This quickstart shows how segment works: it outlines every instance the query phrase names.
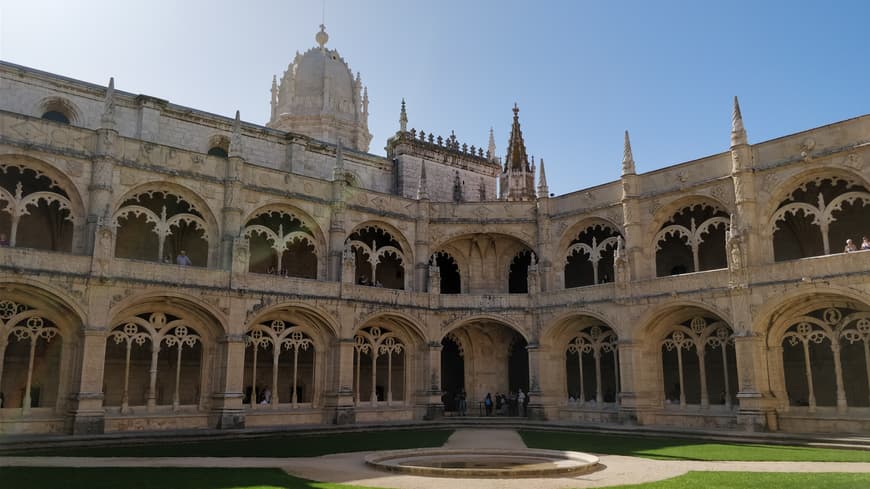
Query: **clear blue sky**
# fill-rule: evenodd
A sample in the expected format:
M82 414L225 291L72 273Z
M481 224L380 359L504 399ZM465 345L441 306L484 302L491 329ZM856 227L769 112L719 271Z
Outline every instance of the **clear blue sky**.
M485 146L490 125L494 127L499 154L504 154L514 102L519 103L521 121L529 153L546 160L551 191L562 194L619 178L623 131L629 128L639 172L643 172L725 151L729 143L731 96L739 95L751 143L762 141L870 112L870 2L740 1L719 2L659 1L618 2L472 1L327 0L326 19L329 42L362 77L370 95L371 152L382 155L385 140L397 130L400 98L406 97L411 126L446 136L453 129L462 142ZM282 72L296 53L314 46L314 35L321 20L321 1L80 1L0 0L0 57L5 60L100 84L114 75L118 89L157 96L178 104L230 116L239 108L245 121L264 124L268 118L271 77Z

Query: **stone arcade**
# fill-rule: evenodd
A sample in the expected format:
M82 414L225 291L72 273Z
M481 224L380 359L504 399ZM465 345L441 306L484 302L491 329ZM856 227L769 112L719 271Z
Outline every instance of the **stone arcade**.
M0 431L85 433L433 419L460 389L467 391L472 413L487 392L531 391L530 415L538 419L755 430L868 432L870 422L870 252L840 253L844 241L870 232L870 115L751 145L735 98L729 151L639 175L626 132L621 180L560 196L549 196L543 162L528 158L516 105L504 159L498 157L493 133L485 149L408 126L412 104L401 106L398 131L387 143L387 158L369 154L368 92L320 30L315 47L296 57L283 75L272 80L271 120L263 127L182 107L154 97L126 93L7 63L0 64L0 282Z

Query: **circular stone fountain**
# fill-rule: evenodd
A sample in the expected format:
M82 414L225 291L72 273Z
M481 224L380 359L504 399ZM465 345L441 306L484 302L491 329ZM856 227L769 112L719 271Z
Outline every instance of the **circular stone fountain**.
M377 452L364 457L367 464L381 470L423 476L466 478L470 477L483 478L546 477L573 476L593 472L602 468L597 457L592 455L578 452L535 449L462 449L433 448Z

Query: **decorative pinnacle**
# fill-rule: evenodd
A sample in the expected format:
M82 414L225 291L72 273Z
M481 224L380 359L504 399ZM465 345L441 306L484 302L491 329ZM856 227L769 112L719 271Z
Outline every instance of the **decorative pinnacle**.
M101 118L102 127L113 128L115 124L114 118L115 114L114 87L114 78L110 77L104 101L104 109Z
M495 161L497 157L496 156L496 146L494 136L494 131L491 125L489 133L488 152L488 156L490 161Z
M320 31L316 34L315 39L320 48L323 49L325 45L328 41L329 37L325 30L325 25L321 23L320 27Z
M538 194L539 198L548 197L549 193L545 170L544 158L540 158L539 175Z
M428 200L429 198L427 181L426 172L426 166L424 162L421 168L420 178L418 183L417 198L419 200Z
M408 120L406 110L406 105L405 100L406 99L402 98L399 123L400 121L400 132L407 132L407 124Z
M232 131L229 148L229 157L239 156L240 157L242 153L242 141L240 125L240 112L238 109L235 114L235 118L232 125Z
M732 119L731 140L731 147L743 144L748 144L748 140L737 96L734 96Z
M633 157L629 135L628 129L627 131L626 129L624 137L624 155L622 163L622 171L623 175L632 174L636 174L635 163Z

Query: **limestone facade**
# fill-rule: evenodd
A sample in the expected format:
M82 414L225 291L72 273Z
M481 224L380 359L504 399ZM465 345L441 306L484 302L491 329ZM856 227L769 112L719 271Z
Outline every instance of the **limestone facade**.
M3 62L0 66L0 326L0 432L72 433L432 419L452 409L457 392L465 390L472 414L487 393L530 392L528 415L539 419L760 430L857 432L870 430L870 252L841 253L844 242L870 233L870 115L751 145L735 100L729 151L638 175L627 133L621 180L550 198L542 161L535 181L520 137L511 136L504 168L490 143L489 152L408 128L404 105L386 158L365 153L366 145L338 134L287 132L185 108L157 98L118 91ZM355 105L325 104L352 113Z

